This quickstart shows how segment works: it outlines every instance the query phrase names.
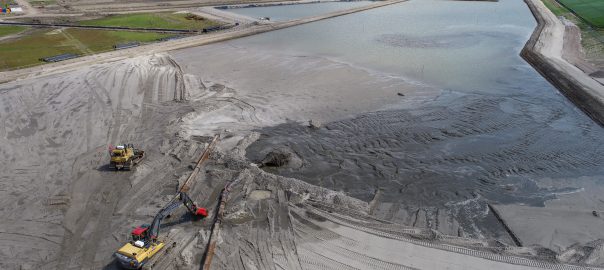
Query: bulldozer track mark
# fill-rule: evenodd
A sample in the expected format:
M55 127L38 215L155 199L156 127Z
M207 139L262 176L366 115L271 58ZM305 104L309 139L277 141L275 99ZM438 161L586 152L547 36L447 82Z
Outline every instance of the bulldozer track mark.
M171 65L172 66L176 69L175 74L175 85L173 101L186 101L186 87L184 75L183 71L181 67L173 58L169 57L168 56L168 60Z
M104 201L99 212L99 217L97 222L94 226L94 230L91 234L91 237L87 239L86 244L83 249L84 252L83 257L84 266L90 268L95 268L95 257L102 238L103 237L108 234L113 216L119 200L127 189L124 184L129 182L124 179L117 179L117 181L113 181L107 185L112 187L107 190L102 191L104 192L109 191L108 194L109 198L103 197Z
M256 107L249 103L238 98L232 97L212 97L207 99L206 103L215 102L226 102L235 106L241 110L241 118L244 119L249 118L250 122L255 122L257 123L262 121L257 117L256 112Z
M83 262L89 266L92 266L94 262L94 255L96 251L92 245L98 245L100 242L85 241L89 239L85 234L90 225L93 228L92 237L102 237L96 230L108 229L109 225L104 228L99 228L98 224L103 222L103 219L109 220L109 215L114 207L109 205L111 201L107 201L103 196L103 193L110 194L121 191L115 183L109 184L101 185L101 189L93 196L88 199L85 206L84 214L80 216L76 224L76 230L64 238L58 263L59 269L69 269L71 261L77 258L77 253L80 256L88 259L92 257L92 260ZM97 177L111 172L98 172L99 175L94 175L94 172L89 172L86 177L86 182L93 182ZM118 183L126 180L121 178L121 174L114 174L113 181ZM103 159L104 155L99 155L97 162L100 163ZM74 255L68 253L77 251ZM112 179L109 177L103 177L101 178ZM79 181L83 181L80 177ZM80 245L84 243L83 247Z
M40 239L53 244L60 246L61 244L60 242L49 239L49 238L37 235L29 234L25 233L11 232L0 231L0 234L5 234L22 236L31 238Z

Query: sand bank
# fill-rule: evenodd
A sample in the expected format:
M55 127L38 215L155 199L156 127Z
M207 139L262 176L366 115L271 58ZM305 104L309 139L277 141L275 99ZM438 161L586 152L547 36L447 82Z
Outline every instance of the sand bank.
M200 47L190 48L169 53L179 63L185 73L194 75L225 86L231 94L216 100L214 106L218 107L210 113L202 114L193 113L184 120L184 128L190 134L209 136L226 128L231 131L246 131L291 121L305 124L311 120L324 123L349 117L364 112L379 110L391 105L418 100L431 100L441 94L441 90L410 83L403 78L376 72L322 57L307 56L303 57L282 54L268 50L248 49L234 46L228 42ZM404 98L397 94L404 93Z
M577 32L574 32L574 37L569 37L573 32L567 32L564 24L539 0L525 0L525 1L533 13L538 23L537 27L522 51L521 54L528 62L548 80L557 87L560 91L594 120L604 126L604 86L600 82L586 74L580 69L567 61L563 56L577 53L568 50L578 50L577 46L564 46L566 39L572 38L577 39Z

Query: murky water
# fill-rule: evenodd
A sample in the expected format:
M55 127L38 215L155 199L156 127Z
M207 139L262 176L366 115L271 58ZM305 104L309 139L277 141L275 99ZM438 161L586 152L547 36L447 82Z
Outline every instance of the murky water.
M319 15L340 10L342 10L367 5L371 3L370 1L354 1L350 2L328 2L293 5L268 6L264 7L251 7L232 9L227 10L231 12L255 18L269 17L271 21L284 21Z
M484 209L487 201L498 203L522 203L538 206L558 193L580 188L582 176L604 179L604 129L593 122L565 98L517 55L537 24L522 1L477 2L418 0L238 40L233 44L280 51L287 54L324 56L444 89L444 94L435 99L419 102L402 100L400 106L327 124L321 129L313 130L294 122L261 130L262 138L250 147L248 157L259 162L271 149L286 145L304 160L303 167L274 169L277 173L302 179L311 183L342 191L368 202L379 188L385 191L379 201L440 208L470 207L465 202L479 198L477 204ZM540 186L540 180L545 178L576 179L568 183L568 188L554 189ZM457 217L480 224L480 217L466 214Z

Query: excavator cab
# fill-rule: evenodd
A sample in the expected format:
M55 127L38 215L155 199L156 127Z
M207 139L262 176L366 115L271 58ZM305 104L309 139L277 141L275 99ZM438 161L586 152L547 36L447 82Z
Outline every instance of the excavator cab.
M151 226L150 224L144 224L135 228L131 232L131 241L127 243L115 253L115 255L122 267L126 269L141 269L149 259L164 247L164 243L160 242L156 242L150 230Z
M148 224L144 224L132 230L131 234L132 240L131 242L136 246L141 248L147 246L149 246L148 245L150 241L148 233L149 233L149 229L150 225Z

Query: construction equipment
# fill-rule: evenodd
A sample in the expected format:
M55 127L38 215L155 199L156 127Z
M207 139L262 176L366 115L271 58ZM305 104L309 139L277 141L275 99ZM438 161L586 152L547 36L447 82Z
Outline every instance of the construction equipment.
M110 148L110 153L111 159L110 164L110 168L117 170L124 169L129 170L135 165L139 163L144 157L144 151L139 149L134 148L133 144L127 144L123 145L119 145L114 148Z
M199 218L207 217L207 210L197 206L185 192L179 192L175 198L166 206L160 210L153 220L152 224L144 224L134 229L131 233L132 239L116 252L115 255L121 266L127 269L140 269L155 255L165 246L164 242L158 240L159 231L162 220L182 204L183 204L194 217Z

